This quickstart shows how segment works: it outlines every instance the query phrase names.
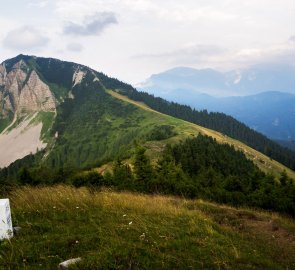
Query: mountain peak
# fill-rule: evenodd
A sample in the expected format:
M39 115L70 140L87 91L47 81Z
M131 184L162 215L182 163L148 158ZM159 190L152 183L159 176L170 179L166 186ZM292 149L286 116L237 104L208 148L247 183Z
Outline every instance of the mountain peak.
M32 56L20 54L12 58L6 60L1 63L4 64L5 62L5 65L12 66L16 63L21 61L21 60L25 62L28 62L30 59L35 58L36 58L36 56Z

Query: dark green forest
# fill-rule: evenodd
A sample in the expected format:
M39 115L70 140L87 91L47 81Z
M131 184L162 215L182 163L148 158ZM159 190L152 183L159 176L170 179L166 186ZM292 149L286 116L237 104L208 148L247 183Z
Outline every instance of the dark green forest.
M157 163L156 167L152 167L149 160L145 154L145 149L139 146L135 154L133 166L134 168L133 173L129 166L117 161L114 166L112 175L106 175L105 178L115 186L120 189L131 189L151 193L170 194L182 196L190 198L201 198L221 203L225 203L237 206L246 206L263 208L289 214L295 216L295 186L292 180L283 172L278 182L272 175L267 175L259 170L253 163L245 157L243 153L235 150L232 146L219 144L215 140L210 137L199 135L197 138L189 139L181 143L174 146L168 146L162 157Z

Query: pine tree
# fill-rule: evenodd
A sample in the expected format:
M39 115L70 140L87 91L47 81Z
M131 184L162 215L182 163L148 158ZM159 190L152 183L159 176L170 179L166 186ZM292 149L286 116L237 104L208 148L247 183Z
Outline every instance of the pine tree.
M118 159L114 162L113 166L113 170L112 181L113 185L120 189L126 189L124 188L132 189L133 185L134 185L133 181L134 179L131 168L130 167L128 164L123 164L121 160L119 159Z
M137 184L137 185L140 190L148 186L148 182L152 180L153 174L153 169L150 163L150 162L149 158L145 155L146 149L140 146L138 146L135 153L134 164L134 169L135 177Z
M20 183L20 184L25 185L33 185L35 181L34 180L32 176L31 175L31 174L27 168L23 167L19 172L18 178Z

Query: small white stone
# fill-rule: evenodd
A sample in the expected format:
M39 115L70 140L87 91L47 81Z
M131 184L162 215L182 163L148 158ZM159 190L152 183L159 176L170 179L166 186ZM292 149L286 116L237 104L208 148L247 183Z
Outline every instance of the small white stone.
M79 257L77 258L75 258L67 260L59 264L58 268L61 269L68 269L68 267L81 261L81 258Z
M13 232L16 234L18 234L22 228L18 226L14 227L13 228Z

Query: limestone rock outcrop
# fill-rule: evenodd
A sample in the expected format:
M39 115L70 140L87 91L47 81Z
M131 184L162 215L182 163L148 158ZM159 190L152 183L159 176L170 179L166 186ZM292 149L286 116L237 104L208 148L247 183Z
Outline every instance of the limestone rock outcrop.
M38 111L53 112L56 110L56 100L48 85L45 84L40 78L35 70L31 70L25 62L21 60L13 66L9 72L7 70L4 62L0 67L0 117L4 118L11 114L15 116L19 116L31 112L40 112Z

